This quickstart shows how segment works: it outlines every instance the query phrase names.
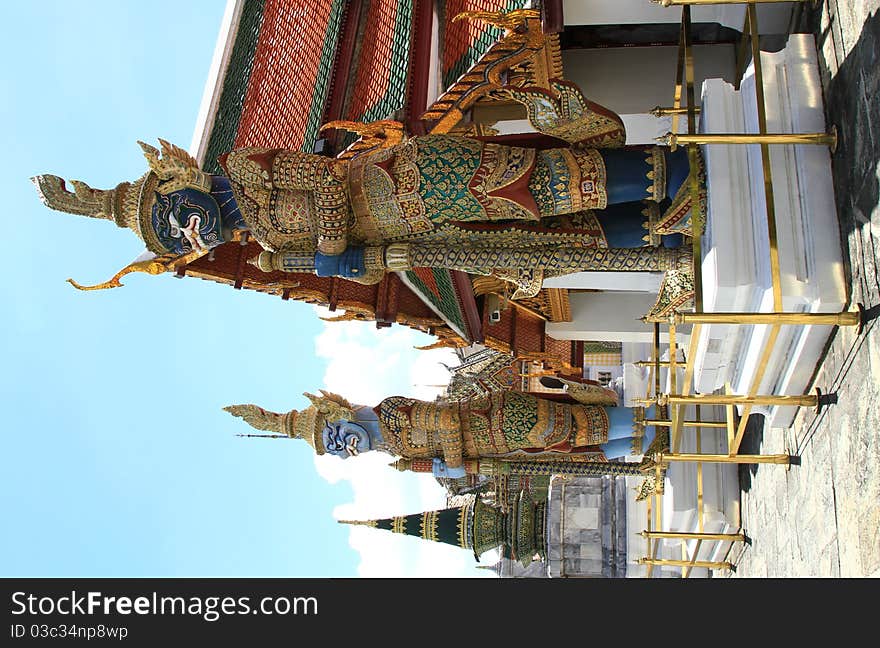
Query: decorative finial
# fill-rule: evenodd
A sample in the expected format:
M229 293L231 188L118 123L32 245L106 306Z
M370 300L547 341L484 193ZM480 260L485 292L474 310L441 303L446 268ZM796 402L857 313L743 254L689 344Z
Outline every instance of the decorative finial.
M71 278L65 280L79 290L84 291L101 290L114 288L124 286L119 279L128 274L138 272L154 275L162 274L170 269L169 260L158 257L156 258L132 263L127 266L118 272L108 281L98 284L90 286L81 285ZM170 255L176 259L176 255Z
M509 32L525 31L527 28L527 21L530 19L535 20L540 18L540 12L534 9L516 9L508 12L498 11L468 11L460 12L452 18L452 22L456 22L462 20L474 20L505 29Z
M272 252L268 251L262 251L257 256L247 260L247 263L265 273L276 271L273 261L274 256Z
M655 141L660 144L665 145L670 147L671 151L675 151L677 149L678 137L675 133L669 132L664 135L655 138Z
M344 524L356 526L365 526L373 528L377 528L377 520L337 520L340 524Z
M242 405L233 405L224 407L223 410L228 412L234 416L241 418L254 428L261 430L278 433L285 433L284 419L284 415L264 409L252 404L244 404Z

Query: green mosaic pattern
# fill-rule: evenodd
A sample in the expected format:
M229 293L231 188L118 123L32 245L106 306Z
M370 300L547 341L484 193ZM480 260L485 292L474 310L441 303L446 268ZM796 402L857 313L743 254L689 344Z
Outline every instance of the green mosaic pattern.
M606 341L586 341L584 344L584 354L599 354L622 353L622 342Z
M254 60L254 53L256 49L263 18L264 0L245 0L234 46L224 80L224 84L205 155L204 170L213 174L222 174L223 171L217 160L219 156L233 149Z
M423 298L428 300L443 316L446 321L465 334L465 337L469 342L472 338L472 333L468 327L455 290L449 270L443 269L431 269L435 282L440 293L439 298L413 271L406 271L405 274L407 279Z
M517 392L506 392L502 394L492 394L493 406L499 401L503 402L503 432L508 446L521 448L529 445L528 433L538 425L538 402L535 397Z
M475 140L443 135L427 135L417 139L418 153L416 159L419 166L419 193L424 203L425 211L433 222L440 224L452 221L480 221L486 218L484 209L469 191L468 186L480 164L483 144Z
M319 129L322 124L322 120L329 91L336 51L342 27L345 10L347 4L346 0L333 0L332 6L321 54L309 115L305 128L303 144L301 150L305 152L313 152Z
M355 118L366 123L377 120L387 119L391 117L394 112L404 107L407 93L407 84L411 51L410 42L412 37L413 17L413 0L399 0L398 4L393 33L393 42L391 54L389 83L386 93L380 101Z

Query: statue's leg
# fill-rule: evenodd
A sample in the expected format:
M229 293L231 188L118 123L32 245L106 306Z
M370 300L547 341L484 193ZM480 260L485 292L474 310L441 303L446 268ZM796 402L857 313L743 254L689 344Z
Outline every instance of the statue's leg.
M666 168L667 184L665 197L672 199L676 194L689 175L690 171L687 149L684 147L678 147L674 152L664 147L664 156L666 163Z
M627 149L612 149L600 151L606 167L606 186L608 205L651 199L658 200L665 195L665 184L663 176L665 172L665 161L662 155L652 154L651 150Z
M655 437L655 427L647 426L644 433L644 437L633 437L633 409L626 407L611 407L606 410L609 416L609 428L608 441L600 446L607 459L617 458L631 455L642 454L640 449L648 447ZM649 417L653 415L651 409L645 414Z
M652 147L646 150L634 149L613 149L600 151L606 166L608 205L646 199L660 201L666 198L672 199L680 187L685 181L690 171L687 150L680 147L675 152L666 147Z
M659 217L659 209L656 202L651 201L638 201L609 205L605 210L596 210L594 214L600 223L608 245L613 248L632 248L650 245L662 245L668 248L678 247L681 243L681 235L677 234L652 237L650 231L650 224L652 220L656 221Z

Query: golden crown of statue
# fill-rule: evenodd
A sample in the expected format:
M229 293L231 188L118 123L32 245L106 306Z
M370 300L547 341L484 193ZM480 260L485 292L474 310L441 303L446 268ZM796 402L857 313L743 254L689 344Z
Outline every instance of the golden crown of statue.
M160 242L152 226L152 208L156 201L155 193L166 194L185 188L192 188L208 193L211 189L211 176L199 169L197 161L186 151L160 138L161 151L145 143L138 141L151 170L133 182L121 182L112 190L96 190L80 180L70 180L74 192L68 191L63 178L48 173L30 178L36 186L41 201L49 208L68 213L113 221L120 227L131 229L153 254L167 256L168 252ZM120 286L119 277L137 271L155 274L169 269L167 262L136 262L122 270L109 281L94 287L83 287L68 279L76 287L82 289L98 289Z
M222 408L227 412L242 419L256 429L275 433L296 439L304 439L319 455L325 453L322 434L325 423L342 419L353 420L355 416L353 405L337 394L321 390L321 397L308 393L303 393L313 404L302 410L294 410L281 414L269 411L252 404L233 405Z

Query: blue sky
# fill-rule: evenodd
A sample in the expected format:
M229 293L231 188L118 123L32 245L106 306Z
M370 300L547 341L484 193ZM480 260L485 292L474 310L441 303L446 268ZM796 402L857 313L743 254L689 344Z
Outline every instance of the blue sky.
M63 281L69 276L86 285L106 280L144 249L134 235L111 224L51 211L40 203L29 177L47 172L105 189L140 176L147 167L135 140L153 142L159 137L189 147L225 6L224 0L129 2L91 0L79 2L4 2L0 41L2 56L0 118L5 127L2 165L4 252L2 262L2 434L0 503L6 522L0 538L0 576L256 576L485 575L465 550L443 547L425 555L422 541L337 525L334 517L410 513L442 499L430 476L399 475L375 459L352 470L333 457L315 461L305 443L236 438L248 429L220 409L230 403L253 402L278 411L307 405L300 393L328 386L362 402L436 383L436 360L411 348L434 340L396 327L378 332L369 324L324 324L310 306L195 279L130 275L117 290L81 293Z

